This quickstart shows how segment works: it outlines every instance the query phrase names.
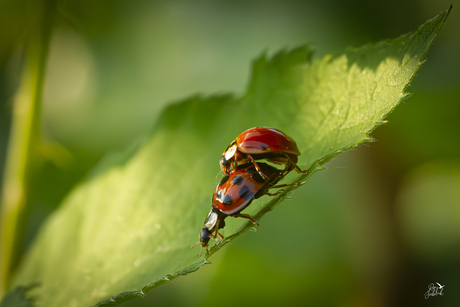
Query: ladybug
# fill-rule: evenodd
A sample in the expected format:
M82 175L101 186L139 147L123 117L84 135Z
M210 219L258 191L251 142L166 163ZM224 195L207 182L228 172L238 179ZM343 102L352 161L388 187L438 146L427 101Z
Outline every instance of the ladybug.
M224 175L228 173L231 167L236 168L239 164L252 163L261 176L267 179L266 173L262 172L255 160L265 159L275 164L286 165L285 169L286 173L293 169L298 173L306 174L307 170L303 171L297 166L298 156L301 154L295 141L286 134L276 129L268 127L255 127L242 132L227 148L222 155L220 162L221 169Z
M216 239L218 235L223 241L224 237L217 231L225 227L225 219L229 216L245 218L251 220L255 225L259 225L257 221L249 215L241 213L253 200L265 195L278 195L281 191L274 193L269 193L268 189L283 187L291 184L279 185L275 186L276 183L283 179L286 173L274 167L264 163L259 163L258 167L266 174L267 179L262 178L252 163L247 163L238 166L236 169L232 169L229 173L224 176L218 184L213 195L212 203L212 207L205 220L199 237L200 241L195 244L201 243L202 248L205 247L209 255L208 244L210 238Z

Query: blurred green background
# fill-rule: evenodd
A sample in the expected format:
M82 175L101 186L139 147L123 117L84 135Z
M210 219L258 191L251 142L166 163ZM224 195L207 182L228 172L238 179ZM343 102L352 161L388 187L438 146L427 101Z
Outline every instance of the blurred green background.
M336 158L285 202L261 221L257 233L247 233L211 258L213 264L151 291L146 298L129 302L122 306L254 306L307 305L336 306L451 306L460 304L460 136L460 34L459 2L422 0L368 2L360 0L344 1L138 1L63 1L46 1L53 22L45 74L41 119L42 152L31 179L23 251L27 249L41 222L55 209L68 191L82 179L104 153L123 148L150 131L164 106L199 92L206 94L228 92L243 94L249 77L250 61L265 50L272 54L282 48L308 43L316 50L316 58L351 45L356 46L398 36L413 30L453 4L454 8L440 35L428 53L427 60L407 90L413 94L388 117L389 123L372 133L378 142L365 144ZM30 7L42 1L0 1L0 171L4 170L7 143L11 123L13 98L21 79L22 43L34 12ZM445 285L444 295L423 299L429 284L436 282ZM225 124L232 125L232 115Z

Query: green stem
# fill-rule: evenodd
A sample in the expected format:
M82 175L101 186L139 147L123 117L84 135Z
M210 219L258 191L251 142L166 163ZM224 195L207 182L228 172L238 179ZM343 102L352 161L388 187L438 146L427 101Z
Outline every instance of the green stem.
M25 55L20 84L14 100L11 132L10 133L2 191L0 223L0 296L9 289L13 272L20 260L23 241L23 234L25 225L24 216L28 202L29 183L37 161L38 148L40 141L40 115L42 91L45 67L51 30L51 11L53 7L51 1L28 1L27 6L27 31L24 46Z

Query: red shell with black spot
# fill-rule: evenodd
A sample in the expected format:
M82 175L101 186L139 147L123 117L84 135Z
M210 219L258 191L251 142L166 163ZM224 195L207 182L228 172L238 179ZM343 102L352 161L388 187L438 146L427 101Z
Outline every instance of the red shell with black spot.
M236 139L238 150L246 154L262 154L270 152L280 152L292 154L298 156L301 154L294 140L286 134L276 129L268 127L255 127L242 132Z
M222 179L217 186L213 196L213 206L226 215L232 215L238 213L247 207L251 203L253 199L257 198L265 194L272 185L276 184L281 178L280 176L281 172L275 168L264 163L260 163L259 165L268 176L268 181L269 183L260 176L252 164L240 165L237 169L233 169L226 175Z
M240 164L263 159L276 164L284 165L288 168L300 170L296 165L300 152L295 141L286 134L276 129L268 127L256 127L247 130L240 134L227 148L221 157L220 164L221 169L225 176L231 167L236 167Z

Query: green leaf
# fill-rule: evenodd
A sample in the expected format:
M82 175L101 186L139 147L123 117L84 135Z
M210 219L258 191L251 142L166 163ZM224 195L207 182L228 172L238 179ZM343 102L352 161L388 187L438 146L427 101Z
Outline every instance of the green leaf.
M47 221L16 276L14 285L42 284L33 291L42 306L112 305L143 295L154 288L177 277L194 271L208 263L207 256L199 257L200 248L189 249L196 242L204 219L210 208L210 199L217 182L218 162L223 150L242 131L255 126L271 126L282 130L295 139L302 154L299 158L299 167L310 170L308 175L289 174L284 182L304 182L334 156L361 143L372 140L369 133L384 121L384 117L407 95L404 91L420 66L427 51L447 18L449 11L445 11L420 27L418 31L393 40L351 49L310 62L312 54L308 47L282 51L271 58L263 55L254 62L253 73L247 94L240 98L229 95L220 95L207 98L196 96L168 107L148 139L123 153L107 157L94 171L92 175L69 195L57 212ZM276 197L263 196L244 211L259 219L286 198L295 197L292 191L300 186L287 188ZM252 226L246 219L229 219L226 227L222 232L226 238L221 244L211 247L211 255Z

